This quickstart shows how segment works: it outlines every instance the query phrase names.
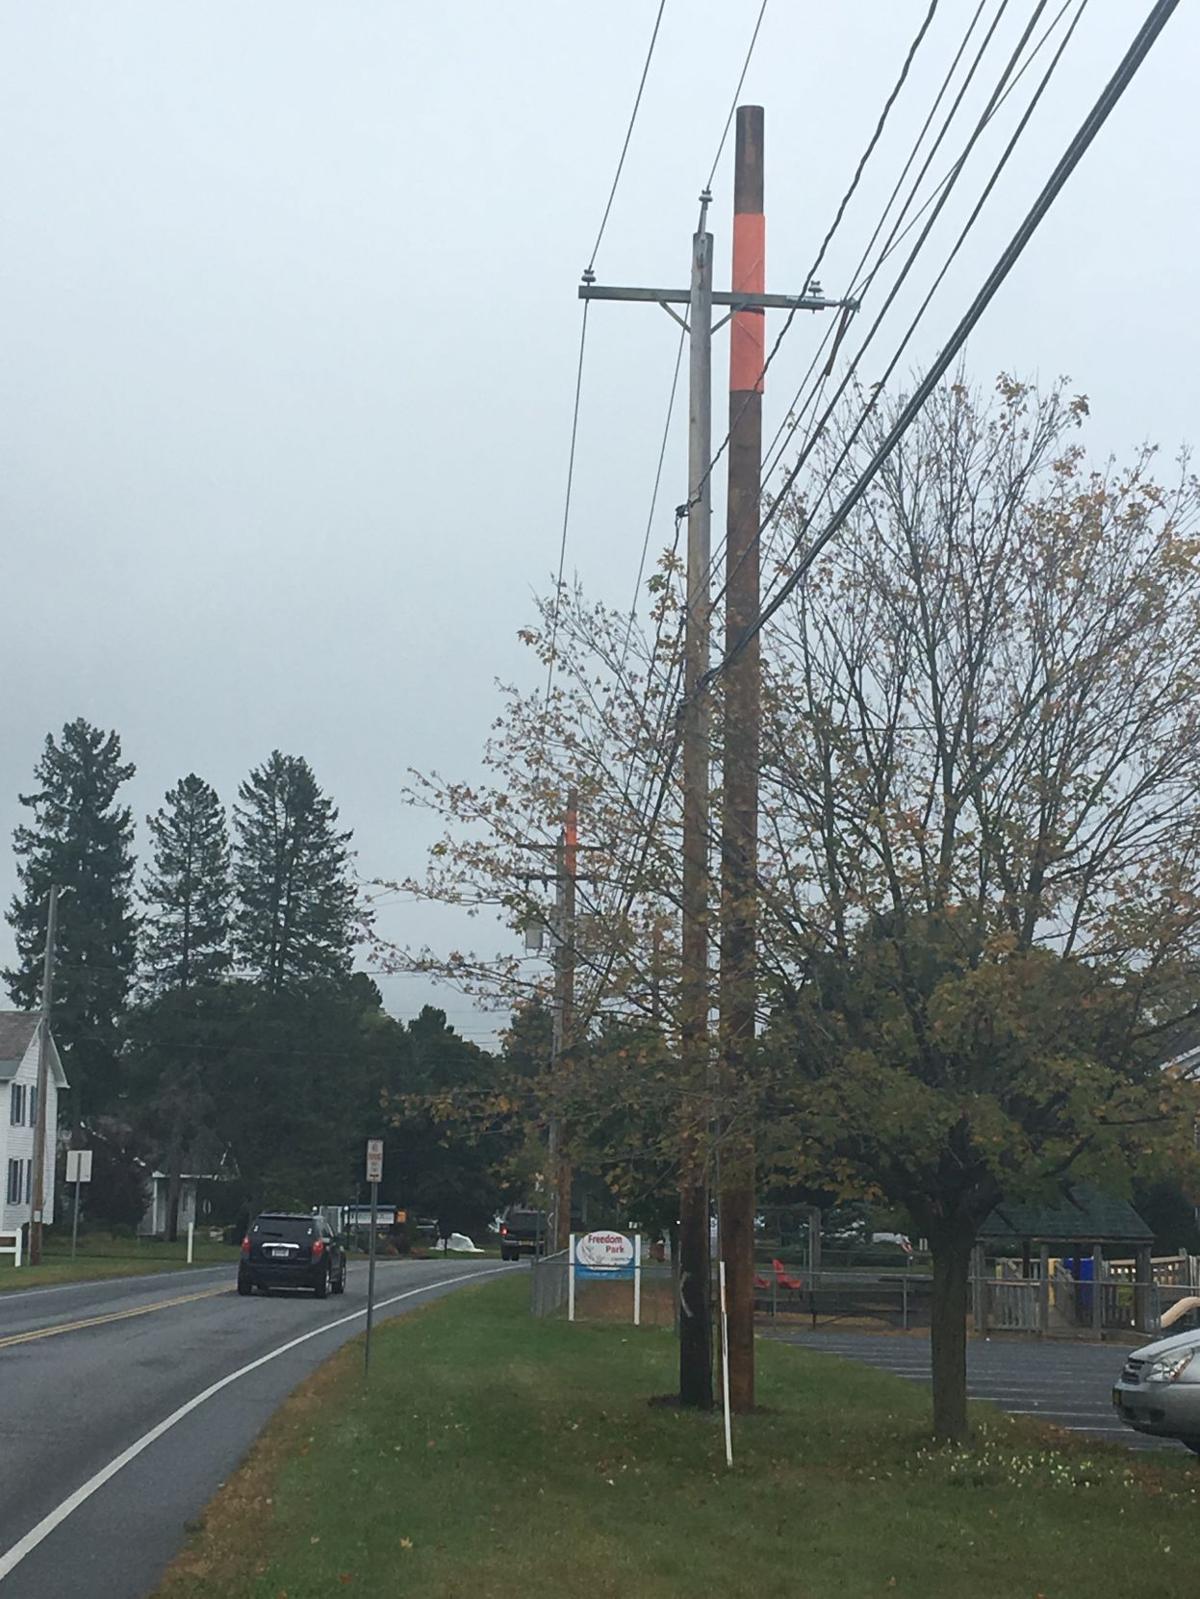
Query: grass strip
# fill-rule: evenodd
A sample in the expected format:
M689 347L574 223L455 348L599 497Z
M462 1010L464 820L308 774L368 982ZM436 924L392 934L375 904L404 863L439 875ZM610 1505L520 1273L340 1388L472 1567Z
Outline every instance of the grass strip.
M673 1387L676 1353L670 1332L533 1321L524 1277L461 1292L378 1330L369 1385L363 1381L361 1345L349 1344L296 1392L216 1498L159 1590L159 1599L319 1599L341 1594L420 1595L424 1599L535 1599L725 1595L739 1599L854 1599L868 1595L992 1599L1192 1599L1200 1550L1199 1469L1188 1457L1093 1445L978 1405L973 1448L941 1451L928 1445L928 1394L898 1377L796 1347L759 1344L761 1414L735 1422L736 1467L726 1471L719 1422L647 1401Z
M24 1262L20 1268L14 1268L11 1257L0 1257L0 1294L43 1286L146 1275L187 1269L185 1244L166 1245L152 1241L141 1245L126 1243L123 1250L108 1241L89 1250L82 1245L75 1261L52 1246L44 1252L42 1263L35 1267ZM238 1248L197 1240L194 1265L198 1267L225 1264L234 1270L239 1256Z

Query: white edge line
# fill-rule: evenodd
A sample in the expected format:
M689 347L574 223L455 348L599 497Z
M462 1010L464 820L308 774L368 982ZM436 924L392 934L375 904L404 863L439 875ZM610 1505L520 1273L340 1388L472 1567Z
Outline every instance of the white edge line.
M223 1377L180 1406L124 1450L65 1499L0 1557L0 1583L64 1521L127 1465L178 1423L209 1399L239 1379L304 1343L366 1315L365 1307L298 1336ZM500 1267L431 1282L381 1301L374 1308L378 1311L405 1299L445 1286L507 1272L507 1268Z
M228 1271L237 1264L236 1260L226 1264L186 1267L160 1272L136 1272L108 1277L84 1278L73 1282L40 1288L26 1289L19 1286L0 1290L0 1310L11 1304L18 1304L42 1295L140 1283L149 1283L175 1277L196 1277L219 1271Z

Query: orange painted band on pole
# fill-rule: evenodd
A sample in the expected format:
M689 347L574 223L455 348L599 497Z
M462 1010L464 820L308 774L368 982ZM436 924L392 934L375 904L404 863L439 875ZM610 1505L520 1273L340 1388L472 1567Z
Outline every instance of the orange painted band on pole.
M572 876L576 875L577 862L578 828L576 808L572 807L567 810L565 819L564 834L564 863L567 873Z
M765 312L760 309L735 312L731 320L730 375L730 392L763 391L763 370L765 362ZM734 215L733 242L732 289L734 293L765 293L765 216L760 212L742 212Z

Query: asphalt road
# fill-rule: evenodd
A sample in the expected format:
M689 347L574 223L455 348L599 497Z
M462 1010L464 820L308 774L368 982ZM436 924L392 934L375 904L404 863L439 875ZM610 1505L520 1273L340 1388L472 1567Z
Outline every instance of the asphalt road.
M0 1599L138 1599L151 1592L184 1538L186 1523L198 1516L289 1391L342 1343L364 1331L367 1274L365 1265L353 1262L346 1293L319 1301L308 1294L236 1297L231 1266L0 1294ZM376 1278L376 1319L388 1319L483 1276L521 1268L452 1258L446 1262L380 1262Z
M1154 1440L1137 1433L1117 1420L1111 1405L1111 1388L1129 1351L1124 1345L1005 1339L968 1339L968 1395L973 1399L987 1400L1009 1413L1036 1416L1059 1427L1103 1441L1132 1447L1184 1451L1174 1440ZM928 1338L818 1329L813 1331L772 1332L770 1336L811 1349L860 1361L922 1383L931 1382Z

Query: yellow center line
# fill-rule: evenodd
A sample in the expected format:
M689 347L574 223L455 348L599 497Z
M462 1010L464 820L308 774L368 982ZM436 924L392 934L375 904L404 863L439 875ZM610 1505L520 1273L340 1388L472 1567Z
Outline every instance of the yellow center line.
M89 1318L33 1330L0 1338L0 1350L17 1345L144 1315L206 1298L232 1292L228 1287L219 1287L169 1299Z

